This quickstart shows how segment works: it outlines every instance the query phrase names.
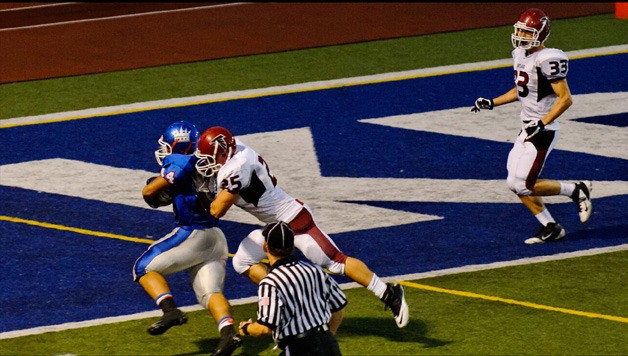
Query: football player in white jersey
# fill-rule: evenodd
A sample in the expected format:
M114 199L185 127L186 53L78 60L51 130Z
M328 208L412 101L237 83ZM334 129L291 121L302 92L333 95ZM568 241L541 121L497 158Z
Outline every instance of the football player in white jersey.
M225 127L209 127L200 136L197 150L195 154L198 158L195 169L206 178L215 176L219 189L218 194L211 204L210 213L216 218L221 218L235 204L258 219L265 224L278 221L288 223L295 233L295 247L301 251L306 258L336 274L345 275L370 290L384 302L391 310L399 328L405 327L409 320L409 313L402 286L398 284L386 284L360 260L346 255L340 251L332 239L318 227L308 206L288 194L277 184L277 180L266 162L259 154L236 138ZM241 243L233 259L234 270L248 277L256 284L268 274L267 266L260 262L267 257L263 247L264 239L261 227L251 232Z
M565 182L538 178L548 156L558 139L559 125L556 119L572 105L572 97L566 79L570 62L565 53L559 49L547 48L543 44L550 34L550 20L541 9L532 8L523 12L515 24L511 39L514 49L512 53L514 61L514 87L504 94L493 99L478 98L472 111L477 112L483 109L491 110L495 107L517 101L521 103L521 130L508 156L507 165L508 176L507 181L508 186L534 215L541 224L539 231L533 236L524 241L528 244L533 244L559 240L565 236L565 229L556 222L545 206L542 197L547 196L561 195L570 197L578 207L580 220L584 223L589 219L592 209L590 193L592 186L591 181Z

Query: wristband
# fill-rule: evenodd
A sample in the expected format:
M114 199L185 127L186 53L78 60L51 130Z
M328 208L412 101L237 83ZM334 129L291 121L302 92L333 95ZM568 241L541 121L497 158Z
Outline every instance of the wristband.
M249 323L245 324L242 328L242 331L244 335L250 335L248 331L248 326L251 324Z

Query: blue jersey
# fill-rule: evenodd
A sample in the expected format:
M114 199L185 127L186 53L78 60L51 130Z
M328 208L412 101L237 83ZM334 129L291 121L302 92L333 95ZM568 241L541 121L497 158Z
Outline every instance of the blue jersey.
M218 226L218 220L209 214L203 207L200 200L197 196L195 180L200 178L196 172L195 165L197 158L193 155L185 155L173 153L164 158L161 174L172 186L174 196L173 203L173 209L175 216L175 226L185 227L202 228L213 227Z

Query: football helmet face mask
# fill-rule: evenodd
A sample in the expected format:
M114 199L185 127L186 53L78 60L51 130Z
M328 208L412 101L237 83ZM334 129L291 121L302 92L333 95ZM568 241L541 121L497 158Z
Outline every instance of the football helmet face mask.
M541 9L533 8L527 10L522 13L517 22L513 25L514 29L514 32L511 36L511 40L513 47L527 50L531 48L541 46L548 37L550 33L550 20Z
M168 126L163 135L159 138L158 142L161 147L155 151L155 156L158 163L161 167L163 164L163 159L168 155L172 153L187 154L193 154L196 148L199 136L199 130L192 124L185 121L179 121Z
M196 169L198 173L205 177L213 177L227 161L232 157L236 150L236 142L234 137L230 131L222 127L216 126L206 129L200 136L195 154L198 159L196 163Z

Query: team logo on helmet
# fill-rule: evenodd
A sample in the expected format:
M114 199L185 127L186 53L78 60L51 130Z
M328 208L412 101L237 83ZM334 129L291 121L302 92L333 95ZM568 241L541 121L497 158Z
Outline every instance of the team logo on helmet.
M226 138L224 134L220 134L215 137L211 139L210 143L214 144L218 144L222 149L226 151L228 147L226 140Z
M181 128L173 130L172 134L174 138L177 142L188 142L192 141L190 136L191 130L188 130L183 127L181 127Z

